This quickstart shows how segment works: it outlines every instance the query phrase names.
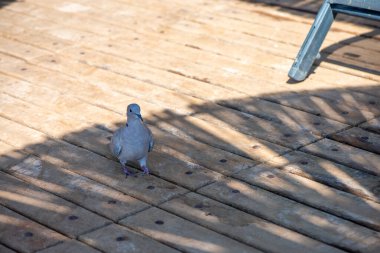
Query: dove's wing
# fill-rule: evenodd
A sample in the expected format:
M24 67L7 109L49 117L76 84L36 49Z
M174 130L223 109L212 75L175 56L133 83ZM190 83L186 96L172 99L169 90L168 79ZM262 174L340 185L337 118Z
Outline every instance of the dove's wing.
M151 152L153 150L154 144L154 140L153 135L150 129L145 125L145 126L147 129L149 136L149 147L148 152Z
M110 147L112 153L115 157L119 157L120 153L121 155L122 147L122 134L123 128L120 128L114 133L111 140Z

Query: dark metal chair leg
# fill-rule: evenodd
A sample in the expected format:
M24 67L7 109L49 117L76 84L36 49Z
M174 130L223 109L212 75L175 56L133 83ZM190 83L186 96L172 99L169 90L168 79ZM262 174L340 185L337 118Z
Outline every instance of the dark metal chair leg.
M319 57L319 50L329 30L331 25L334 20L335 15L332 9L328 0L325 0L324 4L322 5L314 22L300 50L288 74L289 77L297 81L303 81L307 76L316 58Z

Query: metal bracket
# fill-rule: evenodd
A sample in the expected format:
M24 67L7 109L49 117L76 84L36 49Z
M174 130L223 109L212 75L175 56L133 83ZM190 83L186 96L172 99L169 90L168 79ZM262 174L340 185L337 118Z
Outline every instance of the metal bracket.
M378 20L380 21L380 0L325 0L317 15L313 24L296 58L288 74L289 77L297 81L303 81L307 76L314 62L317 58L319 54L319 50L334 20L337 13L341 13L363 17Z

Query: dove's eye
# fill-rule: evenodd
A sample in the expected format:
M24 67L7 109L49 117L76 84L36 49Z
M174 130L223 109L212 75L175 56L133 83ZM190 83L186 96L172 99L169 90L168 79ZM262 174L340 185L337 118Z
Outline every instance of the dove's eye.
M132 112L131 108L129 111L130 112Z

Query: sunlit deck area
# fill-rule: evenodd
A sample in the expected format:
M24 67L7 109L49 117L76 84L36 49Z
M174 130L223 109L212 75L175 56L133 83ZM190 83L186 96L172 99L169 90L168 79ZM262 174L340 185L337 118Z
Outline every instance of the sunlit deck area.
M309 30L322 1L318 0L188 0L40 0L0 1L0 253L27 252L54 253L136 252L157 253L183 252L240 253L248 252L293 253L317 252L322 253L348 252L379 253L380 246L380 22L341 15L334 23L321 49L322 56L304 82L294 83L286 76ZM138 103L142 110L142 116L154 135L155 146L149 157L150 175L142 175L141 170L133 164L135 175L126 178L118 161L111 155L108 145L113 132L126 122L126 108L129 103Z

